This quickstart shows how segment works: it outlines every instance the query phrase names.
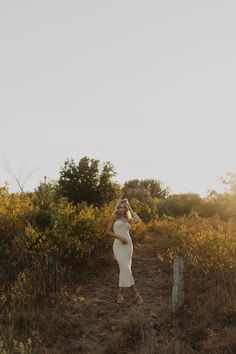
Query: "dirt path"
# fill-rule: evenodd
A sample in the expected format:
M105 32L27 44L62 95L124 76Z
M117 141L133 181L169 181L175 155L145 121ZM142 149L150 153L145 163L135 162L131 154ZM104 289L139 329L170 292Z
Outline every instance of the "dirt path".
M118 287L118 266L115 259L111 266L103 269L95 275L91 275L84 284L81 285L80 292L84 299L81 303L77 304L70 315L77 319L82 326L81 336L73 342L73 348L68 348L68 354L91 353L106 353L105 348L113 341L115 341L122 332L122 329L127 321L138 316L152 321L159 318L170 311L171 297L171 281L166 274L162 273L158 266L157 257L157 250L155 246L155 237L151 236L142 243L138 245L134 248L134 252L132 269L137 288L139 289L144 301L144 305L137 305L133 297L130 289L126 290L125 302L121 304L116 304L115 300Z

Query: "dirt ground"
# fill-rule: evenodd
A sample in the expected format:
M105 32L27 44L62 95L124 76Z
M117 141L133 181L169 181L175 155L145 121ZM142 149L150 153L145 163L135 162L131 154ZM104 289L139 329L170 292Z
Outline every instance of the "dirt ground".
M83 299L72 308L69 316L80 323L80 331L78 331L78 338L73 341L63 353L73 354L86 353L107 353L106 348L121 335L125 325L132 318L137 318L153 321L170 312L171 300L171 279L164 273L163 273L158 265L157 256L157 249L155 246L155 236L148 236L145 241L139 244L134 247L132 270L136 285L144 301L143 305L136 304L135 299L130 289L126 289L125 300L122 304L116 304L116 298L118 287L118 265L115 260L112 264L88 276L86 280L79 284L80 289L79 291Z

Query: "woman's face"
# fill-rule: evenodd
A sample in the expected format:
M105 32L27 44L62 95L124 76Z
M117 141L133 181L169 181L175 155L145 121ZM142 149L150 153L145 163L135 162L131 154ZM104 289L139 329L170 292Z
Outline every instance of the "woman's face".
M117 208L118 212L122 215L125 215L127 211L127 206L124 204L120 204Z

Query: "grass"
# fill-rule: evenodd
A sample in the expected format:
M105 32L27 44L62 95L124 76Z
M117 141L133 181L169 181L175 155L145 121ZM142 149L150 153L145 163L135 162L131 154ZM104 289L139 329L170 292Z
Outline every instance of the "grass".
M117 328L115 333L102 349L104 354L120 354L124 353L145 354L188 354L192 353L211 354L234 354L236 350L236 225L228 224L215 219L187 218L182 218L174 220L160 220L150 225L149 230L155 240L154 244L156 255L156 264L159 272L168 279L172 276L173 256L178 249L184 252L186 261L185 288L185 304L183 313L174 319L169 312L157 320L151 321L140 314L129 318ZM3 291L0 298L0 317L1 331L0 354L65 354L70 347L70 354L89 353L84 335L87 330L82 322L71 311L74 305L83 301L79 289L73 289L59 281L60 289L55 296L48 296L44 283L44 278L36 273L41 270L38 264L36 268L29 269L20 275L11 287ZM142 246L142 232L140 232L136 241ZM142 229L147 234L147 227ZM82 271L86 274L86 268Z

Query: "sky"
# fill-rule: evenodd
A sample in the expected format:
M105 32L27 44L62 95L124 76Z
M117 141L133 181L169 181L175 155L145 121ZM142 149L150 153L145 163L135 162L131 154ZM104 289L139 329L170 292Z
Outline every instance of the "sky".
M226 187L218 180L229 171L236 171L236 111L235 96L236 74L236 2L227 0L82 0L0 1L0 186L7 181L11 191L18 191L13 173L22 181L32 172L25 184L25 190L34 190L46 175L48 180L57 180L65 159L74 159L76 163L84 156L112 163L117 173L115 180L122 184L127 180L152 178L158 180L173 193L195 192L203 196L210 190L223 191Z

